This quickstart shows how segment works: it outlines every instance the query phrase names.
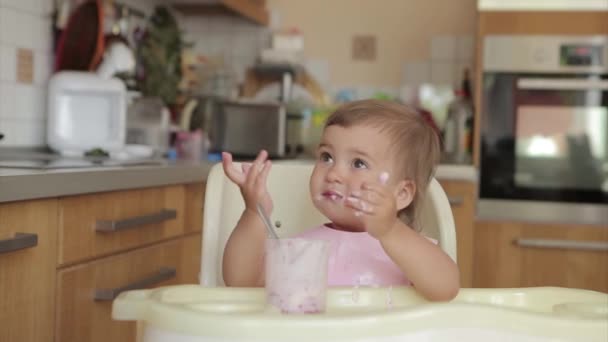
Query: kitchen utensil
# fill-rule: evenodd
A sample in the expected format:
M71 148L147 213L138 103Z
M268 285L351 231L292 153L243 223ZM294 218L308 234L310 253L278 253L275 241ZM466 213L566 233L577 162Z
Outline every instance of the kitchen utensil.
M265 270L266 274L265 283L267 302L285 313L291 314L314 313L320 313L325 312L328 269L329 245L327 241L321 240L297 239L267 239L266 244Z
M101 0L88 0L83 3L71 14L66 27L61 34L58 43L55 61L55 71L68 70L82 70L80 71L94 70L101 59L104 49L103 19L104 15Z
M267 229L268 234L271 238L275 239L279 239L279 237L274 228L269 217L268 216L265 211L261 204L257 204L257 210L263 221Z
M117 79L105 79L98 76L94 73L73 71L63 71L53 75L49 83L48 102L47 143L54 150L63 155L82 156L84 152L92 149L99 148L109 152L114 152L123 148L125 143L126 127L126 91L124 83Z
M160 98L156 97L144 97L135 99L128 109L126 143L133 144L148 145L154 149L156 153L161 154L166 153L169 147L170 129L170 113Z
M285 105L275 102L260 103L240 100L242 101L222 101L219 106L219 110L214 112L208 132L211 138L213 152L227 151L238 157L251 157L257 155L260 150L264 149L274 158L286 156L286 135L287 117Z
M118 73L134 73L136 64L135 58L133 52L126 41L126 40L112 36L107 39L107 47L102 61L97 69L97 74L104 78L109 78Z

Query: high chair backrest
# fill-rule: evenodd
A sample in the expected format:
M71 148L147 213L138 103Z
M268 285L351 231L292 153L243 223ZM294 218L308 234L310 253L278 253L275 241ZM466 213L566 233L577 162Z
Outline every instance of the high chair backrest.
M217 164L212 167L207 180L204 211L201 272L200 281L203 286L223 286L222 267L223 252L228 239L244 209L244 203L239 190L225 175L221 164ZM268 178L268 189L273 199L274 207L272 218L279 236L284 237L292 236L306 229L317 226L328 221L314 206L309 194L309 180L313 167L311 162L274 162ZM433 179L430 185L421 208L419 220L424 235L437 240L442 249L456 261L456 242L454 222L447 196L437 181Z

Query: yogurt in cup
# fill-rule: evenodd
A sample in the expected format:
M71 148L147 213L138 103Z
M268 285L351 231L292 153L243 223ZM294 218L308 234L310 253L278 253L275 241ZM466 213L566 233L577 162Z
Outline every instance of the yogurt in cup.
M267 239L266 244L265 277L267 303L277 308L283 313L321 313L325 311L326 299L329 245L326 241L295 238Z

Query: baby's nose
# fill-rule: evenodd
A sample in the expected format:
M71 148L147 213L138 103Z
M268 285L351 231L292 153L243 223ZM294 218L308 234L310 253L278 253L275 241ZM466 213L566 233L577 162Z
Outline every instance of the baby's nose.
M329 169L326 177L329 182L337 182L341 183L343 180L343 173L339 168L339 167L334 166Z

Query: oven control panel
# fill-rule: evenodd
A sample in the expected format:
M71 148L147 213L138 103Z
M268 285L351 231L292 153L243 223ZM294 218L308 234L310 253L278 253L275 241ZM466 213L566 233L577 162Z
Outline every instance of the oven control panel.
M603 45L581 44L563 44L560 48L560 65L565 66L603 66Z
M608 36L542 36L528 35L524 36L518 35L489 35L484 38L483 45L483 72L546 73L570 74L583 73L604 74L608 73Z

